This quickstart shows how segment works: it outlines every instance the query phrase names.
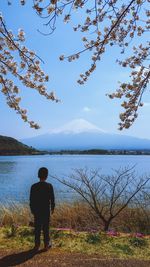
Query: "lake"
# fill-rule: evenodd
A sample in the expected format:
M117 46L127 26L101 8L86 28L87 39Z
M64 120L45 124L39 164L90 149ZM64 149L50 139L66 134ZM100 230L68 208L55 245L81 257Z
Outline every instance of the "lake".
M120 167L130 166L136 165L135 170L136 168L137 175L144 174L150 174L150 156L128 155L40 155L36 156L0 156L0 203L4 204L8 203L12 201L21 203L28 202L29 196L30 188L32 184L38 181L37 174L39 167L47 167L49 170L49 174L54 175L61 177L72 173L74 168L82 168L86 167L96 169L100 169L101 173L106 174L110 174L113 170L111 169L117 169ZM70 198L70 194L67 188L62 186L60 183L50 177L49 176L47 181L53 184L56 195L57 200L65 200Z

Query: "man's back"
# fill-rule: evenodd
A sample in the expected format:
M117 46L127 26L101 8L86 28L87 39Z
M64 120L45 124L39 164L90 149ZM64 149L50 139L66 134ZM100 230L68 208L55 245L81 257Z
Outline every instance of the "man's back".
M31 186L30 195L30 207L31 211L34 216L34 225L35 243L34 250L36 251L39 249L41 240L41 232L43 229L44 245L45 250L48 250L49 247L51 247L49 234L50 216L50 208L51 210L51 214L53 214L55 206L54 194L53 187L51 184L46 182L46 180L48 176L48 169L44 167L41 167L38 171L38 177L40 180L40 182L36 183Z
M55 205L54 200L54 195L53 188L51 184L44 181L40 181L40 182L33 184L31 188L30 197L30 206L32 213L40 216L47 215L50 213L50 206L53 211Z

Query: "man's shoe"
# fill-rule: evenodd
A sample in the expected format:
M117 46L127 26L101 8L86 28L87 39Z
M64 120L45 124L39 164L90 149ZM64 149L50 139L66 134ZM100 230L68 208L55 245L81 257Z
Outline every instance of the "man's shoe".
M52 246L52 243L49 244L44 246L44 251L48 251Z
M39 245L35 245L33 249L34 252L37 252L38 251L40 246Z

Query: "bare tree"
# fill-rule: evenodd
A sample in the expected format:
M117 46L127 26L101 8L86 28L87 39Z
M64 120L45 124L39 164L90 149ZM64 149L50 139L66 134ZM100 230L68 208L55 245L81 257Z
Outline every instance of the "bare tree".
M114 173L110 175L104 175L99 172L99 170L75 169L73 173L66 178L59 178L56 176L51 176L60 182L76 192L89 205L102 222L104 231L108 230L112 221L126 208L136 199L145 191L149 192L149 187L150 177L137 177L135 172L134 167L125 167L118 170L114 170Z

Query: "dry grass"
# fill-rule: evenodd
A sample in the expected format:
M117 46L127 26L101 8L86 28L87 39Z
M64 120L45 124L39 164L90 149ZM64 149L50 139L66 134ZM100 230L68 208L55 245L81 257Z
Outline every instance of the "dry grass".
M13 205L8 207L4 206L0 208L0 223L2 227L0 229L0 266L12 266L12 264L22 266L48 266L53 267L66 266L71 267L75 266L90 267L110 267L114 266L121 267L150 267L150 239L148 236L143 238L138 238L130 236L130 234L121 234L118 236L110 236L106 233L94 232L79 232L83 230L102 229L101 221L94 215L90 208L82 202L78 202L71 204L63 204L58 206L52 218L51 225L58 228L60 227L78 230L77 232L70 230L61 231L57 229L51 230L53 249L45 253L40 253L36 255L32 255L31 249L34 244L34 237L33 228L28 227L29 223L33 218L30 212L28 205ZM128 208L114 221L111 227L119 231L130 232L144 232L148 234L149 230L149 221L148 217L143 215L143 211L139 209L130 209Z
M57 207L54 214L51 219L51 225L54 227L58 227L69 228L81 231L82 230L87 230L91 229L102 230L103 226L100 220L86 204L82 202L74 202L76 203L69 204L65 203L58 206ZM141 232L146 234L150 234L150 227L149 229L150 221L150 213L148 210L146 213L142 209L134 208L128 208L122 212L112 223L111 228L121 232ZM30 212L28 205L17 205L13 204L9 207L3 206L0 207L0 225L3 226L15 224L20 225L24 225L28 226L31 221L33 221L33 217Z
M3 226L8 226L13 224L24 225L29 225L29 223L32 219L32 216L29 209L28 205L25 205L12 203L11 205L7 206L1 205L0 208L0 225Z

